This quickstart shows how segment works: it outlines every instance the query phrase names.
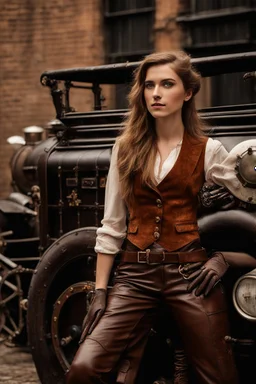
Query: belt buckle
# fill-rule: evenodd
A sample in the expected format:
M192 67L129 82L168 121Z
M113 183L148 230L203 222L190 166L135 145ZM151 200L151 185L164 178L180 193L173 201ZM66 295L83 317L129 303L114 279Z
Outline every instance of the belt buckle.
M150 249L146 249L146 251L138 251L137 254L137 262L140 263L150 264L149 258L150 254ZM140 254L145 254L146 256L146 260L140 260Z
M186 263L184 264L180 264L178 268L178 270L182 277L186 280L189 278L189 274L183 271L184 265L189 264L191 263Z

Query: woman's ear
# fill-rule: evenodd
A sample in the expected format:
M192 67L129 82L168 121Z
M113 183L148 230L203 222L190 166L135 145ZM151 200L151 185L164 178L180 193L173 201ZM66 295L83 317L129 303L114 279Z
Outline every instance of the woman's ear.
M193 94L192 89L190 89L185 92L185 96L184 101L186 101L190 100Z

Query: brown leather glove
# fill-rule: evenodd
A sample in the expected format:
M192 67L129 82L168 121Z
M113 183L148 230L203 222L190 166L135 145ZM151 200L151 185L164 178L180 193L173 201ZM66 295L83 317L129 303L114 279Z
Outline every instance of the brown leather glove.
M106 289L96 289L94 292L88 311L83 321L81 339L80 337L79 344L80 344L84 341L87 335L91 334L94 328L95 328L103 314L104 314L106 307L107 292Z
M223 276L227 270L229 266L223 257L222 253L216 252L212 256L206 263L197 270L186 277L191 282L188 286L188 291L192 292L191 291L196 288L195 295L198 296L202 294L207 296L212 289Z
M201 189L200 190L198 195L201 205L205 208L207 208L219 210L227 210L236 207L238 204L238 199L237 199L231 194L227 188L218 186L219 185L213 184L205 183Z

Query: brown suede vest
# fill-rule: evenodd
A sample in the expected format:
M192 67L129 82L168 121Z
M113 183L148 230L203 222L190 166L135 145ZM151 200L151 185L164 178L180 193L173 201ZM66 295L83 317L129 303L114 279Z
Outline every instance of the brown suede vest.
M143 250L150 246L152 243L156 242L168 251L173 251L199 238L197 219L198 193L204 182L204 160L207 138L195 139L185 133L183 139L181 150L174 166L162 181L154 189L147 186L142 185L140 171L135 175L134 184L134 201L132 205L128 206L129 216L127 235L127 239L136 246Z

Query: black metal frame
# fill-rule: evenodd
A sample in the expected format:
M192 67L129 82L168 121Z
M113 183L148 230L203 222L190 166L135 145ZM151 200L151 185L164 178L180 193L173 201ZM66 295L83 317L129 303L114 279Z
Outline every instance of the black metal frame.
M100 84L120 84L129 83L133 80L133 75L140 62L126 62L128 63L111 64L94 67L75 68L49 71L43 72L40 79L42 85L50 87L57 114L57 118L61 118L68 112L72 111L69 102L69 96L70 88L81 87L81 86L74 84L74 82L91 84L82 88L94 90L94 109L97 110L101 109ZM192 58L192 63L197 69L203 77L208 77L215 76L219 74L228 73L256 71L256 52L247 52L245 53L238 53L196 58ZM64 82L64 90L59 89L59 82ZM63 101L63 94L65 96Z

